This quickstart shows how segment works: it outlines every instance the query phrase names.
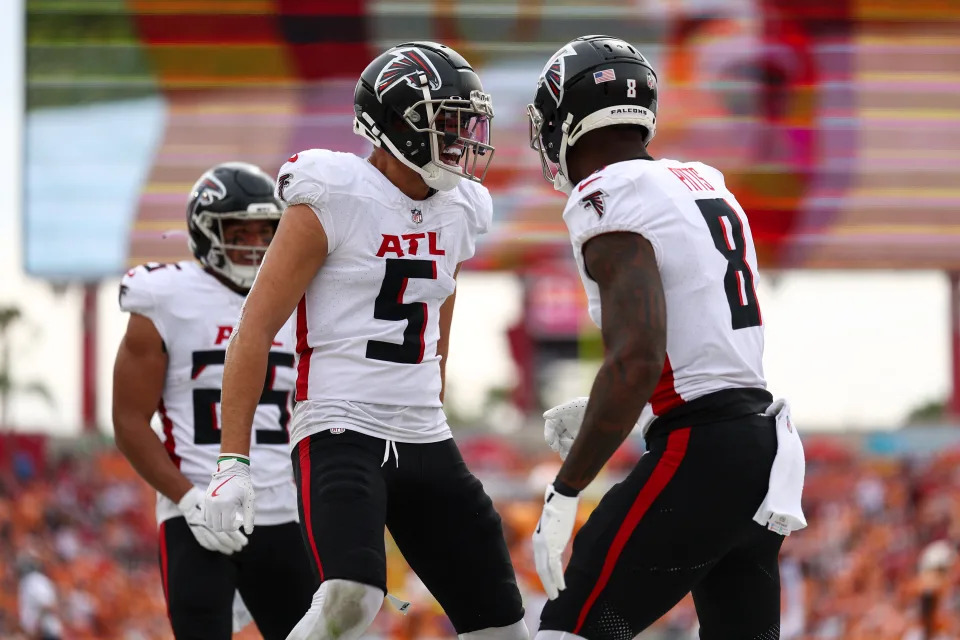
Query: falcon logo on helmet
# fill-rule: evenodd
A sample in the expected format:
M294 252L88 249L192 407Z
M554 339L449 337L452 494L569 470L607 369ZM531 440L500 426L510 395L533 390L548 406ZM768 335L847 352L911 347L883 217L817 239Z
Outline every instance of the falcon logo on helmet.
M415 47L411 47L398 50L391 62L382 69L376 80L376 98L382 102L382 95L404 80L412 88L417 89L421 87L417 77L421 74L425 75L431 90L435 91L440 89L442 83L439 75L432 63L422 51Z
M219 200L222 200L227 194L226 188L222 182L211 174L203 178L196 188L195 197L199 203L204 206L208 206Z
M563 92L563 86L565 71L565 65L564 58L567 56L576 55L576 51L568 45L561 49L542 71L539 84L545 85L557 104L558 106L562 100Z
M604 191L598 189L581 198L581 205L586 209L593 208L599 218L602 218L605 210L605 199L606 195Z

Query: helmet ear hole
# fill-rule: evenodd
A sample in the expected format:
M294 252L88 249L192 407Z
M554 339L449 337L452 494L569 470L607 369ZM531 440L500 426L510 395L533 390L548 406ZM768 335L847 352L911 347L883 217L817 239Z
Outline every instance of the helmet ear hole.
M395 108L390 108L387 113L388 120L387 125L389 129L395 132L400 132L407 128L408 128L405 120L402 114Z

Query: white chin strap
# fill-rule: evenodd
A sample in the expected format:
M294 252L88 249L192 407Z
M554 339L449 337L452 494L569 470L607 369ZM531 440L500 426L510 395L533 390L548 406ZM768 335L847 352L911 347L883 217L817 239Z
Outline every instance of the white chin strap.
M432 160L424 167L418 166L409 161L383 132L381 132L369 115L364 112L360 116L354 119L354 132L371 142L374 146L386 148L392 156L411 169L418 173L423 179L427 186L438 191L448 191L454 189L460 182L462 176L437 166Z
M252 286L259 269L259 265L239 265L230 260L222 246L212 247L206 256L200 258L200 262L207 268L233 283L240 289L249 290ZM189 245L192 252L196 248L191 238ZM222 261L222 267L216 265Z
M570 196L572 193L574 185L572 183L566 176L563 169L554 175L553 182L554 189Z
M441 169L431 162L426 168L413 166L412 168L420 174L423 178L425 183L431 188L440 191L448 191L453 189L459 184L462 179L460 175Z
M224 276L231 280L240 288L249 290L251 288L258 271L258 267L253 265L236 265L226 258L226 263L221 270Z
M574 116L571 112L568 115L561 127L563 133L561 137L561 147L559 153L559 169L553 178L553 185L556 190L564 193L569 197L572 193L574 185L568 178L568 171L566 163L566 154L568 147L573 145L575 141L570 139L569 132L569 126Z

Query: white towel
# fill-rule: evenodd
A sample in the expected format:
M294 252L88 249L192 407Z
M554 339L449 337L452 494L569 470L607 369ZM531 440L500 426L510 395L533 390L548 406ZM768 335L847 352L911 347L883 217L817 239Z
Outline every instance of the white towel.
M753 518L756 522L781 535L787 536L792 532L806 527L807 523L801 508L801 498L804 481L805 461L802 444L798 433L791 420L789 404L780 398L768 407L764 415L776 415L777 451L771 470L767 494Z

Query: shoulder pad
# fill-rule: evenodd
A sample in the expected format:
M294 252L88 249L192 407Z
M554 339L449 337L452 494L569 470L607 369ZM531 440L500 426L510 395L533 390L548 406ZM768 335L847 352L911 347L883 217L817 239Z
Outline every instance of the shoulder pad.
M182 275L184 270L183 263L146 263L128 271L121 280L119 295L119 304L122 311L141 314L150 317L157 309L166 295L177 288L178 275Z
M353 154L336 152L323 149L310 149L298 153L291 157L280 169L277 181L276 196L288 206L299 204L307 204L320 208L331 191L337 192L348 186L356 177L357 171L356 162L361 159Z
M471 231L476 234L483 234L487 233L492 223L493 211L492 199L488 189L480 184L467 180L461 180L458 189L466 201L468 211L467 215Z

